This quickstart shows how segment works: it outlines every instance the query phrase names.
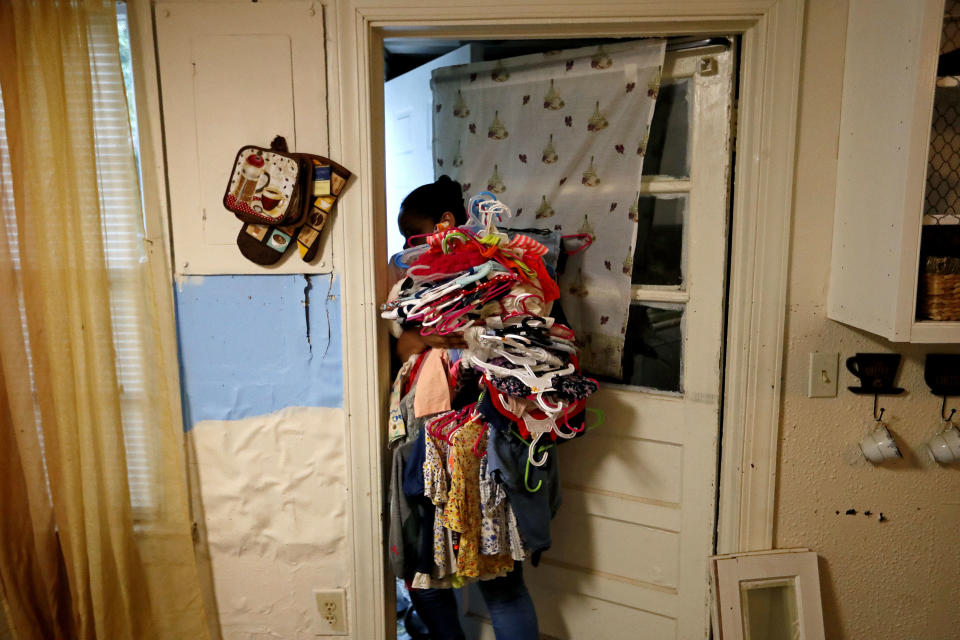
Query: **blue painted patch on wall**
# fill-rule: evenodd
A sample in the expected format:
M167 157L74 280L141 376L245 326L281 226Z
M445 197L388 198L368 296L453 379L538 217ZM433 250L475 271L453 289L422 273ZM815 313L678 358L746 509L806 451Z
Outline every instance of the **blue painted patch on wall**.
M297 275L213 276L187 278L178 283L175 290L184 422L186 431L200 420L232 420L271 413L289 406L343 407L343 395L341 309L339 277L332 275Z

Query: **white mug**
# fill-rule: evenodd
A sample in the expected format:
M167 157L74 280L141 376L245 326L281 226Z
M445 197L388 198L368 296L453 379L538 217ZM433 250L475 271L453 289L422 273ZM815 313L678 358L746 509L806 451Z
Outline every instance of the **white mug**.
M859 442L860 448L867 460L874 464L879 464L891 459L902 458L902 455L893 438L886 426L881 424L869 433Z
M960 430L956 426L949 422L944 422L940 431L927 442L925 448L931 459L941 464L950 464L960 460Z

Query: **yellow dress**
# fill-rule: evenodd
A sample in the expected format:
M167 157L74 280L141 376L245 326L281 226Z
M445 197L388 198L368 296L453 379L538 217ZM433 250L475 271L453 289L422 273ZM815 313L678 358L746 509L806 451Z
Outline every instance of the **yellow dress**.
M502 575L513 569L513 558L509 553L498 555L481 555L481 528L482 520L479 472L480 460L473 452L474 445L480 437L477 451L486 451L486 433L481 436L482 422L471 420L451 435L452 445L450 449L451 473L446 505L438 515L444 527L461 534L457 556L457 576L467 580Z

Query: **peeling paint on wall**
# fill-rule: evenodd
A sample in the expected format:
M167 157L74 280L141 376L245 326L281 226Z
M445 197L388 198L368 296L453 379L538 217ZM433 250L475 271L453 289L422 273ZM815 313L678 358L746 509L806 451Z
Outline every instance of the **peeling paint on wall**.
M341 318L339 278L332 276L305 276L266 275L189 277L181 280L176 288L177 316L185 429L189 430L196 421L238 419L270 413L289 406L343 407Z

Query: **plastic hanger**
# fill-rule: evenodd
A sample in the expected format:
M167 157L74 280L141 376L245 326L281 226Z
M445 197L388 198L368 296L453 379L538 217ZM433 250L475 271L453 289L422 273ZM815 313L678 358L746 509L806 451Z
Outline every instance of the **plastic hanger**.
M457 418L449 425L443 431L440 436L446 443L451 445L453 444L450 439L454 433L470 422L474 417L470 411L473 407L473 405L468 405L459 413Z
M571 343L575 338L574 332L570 327L557 323L553 323L550 329L551 334L555 340L560 340Z
M504 321L510 320L517 317L528 316L537 316L540 315L528 309L527 304L529 300L539 300L542 306L546 306L543 297L532 293L524 293L516 295L514 303L515 310L503 316Z
M596 239L589 233L578 233L576 234L570 234L561 236L561 241L574 239L585 241L582 245L574 249L564 249L565 253L569 256L575 255L590 247Z
M443 437L444 430L453 423L463 418L471 409L471 405L469 405L459 410L452 410L433 419L427 427L429 433L436 438L447 440Z
M450 438L454 435L453 434L455 433L469 422L469 418L466 418L456 422L449 428L444 431L442 435L442 439L449 445L454 445Z
M539 394L553 389L552 382L553 378L558 375L562 376L575 372L575 367L571 364L562 369L552 370L540 375L533 371L529 365L524 365L519 369L510 369L486 362L470 354L470 360L478 367L502 376L513 376L530 388L532 394Z
M546 366L552 368L560 368L566 366L566 363L557 356L546 349L542 347L536 347L523 344L512 347L521 355L536 359L541 366Z
M394 254L391 258L391 262L396 266L404 270L408 269L417 258L430 248L424 244L413 247L406 248L399 252Z
M544 433L538 433L528 447L527 463L537 467L542 467L547 461L549 455L546 450L541 449L542 456L539 460L535 459L536 447Z
M550 405L544 397L542 392L535 395L534 400L545 413L552 415L557 415L561 413L566 406L562 401L555 405Z
M539 491L544 481L540 479L535 487L531 488L529 482L529 477L531 462L528 456L525 467L524 480L524 487L528 492L533 493Z
M481 342L488 343L484 345L493 353L504 358L517 366L529 366L535 370L544 368L555 369L563 367L565 363L559 358L545 349L518 343L502 337L482 335L478 337Z
M552 432L563 438L573 438L577 433L565 434L559 430L557 422L555 418L551 416L544 418L535 418L527 412L522 417L525 426L530 433L537 433L539 434Z
M473 235L464 230L457 228L443 234L440 240L440 248L444 254L449 254L454 250L455 246L452 241L458 240L464 243L469 243L475 239Z
M586 421L584 424L584 429L587 431L591 431L602 426L605 420L605 414L602 410L594 408L585 408L585 411L599 417L596 423L590 426L586 426Z
M488 261L478 266L472 267L463 275L456 279L457 283L461 288L485 278L491 273L493 265Z
M561 432L558 428L557 431L558 436L569 439L574 437L584 432L586 427L585 423L578 428L577 428L570 424L569 417L568 406L563 409L563 424L570 428L570 432L569 434ZM558 427L561 423L558 421Z
M454 411L450 411L450 412L442 414L430 420L425 426L429 434L434 437L439 437L439 430L450 421L455 413Z
M446 334L465 329L474 323L475 319L459 320L470 313L477 311L490 301L511 288L513 279L496 276L471 290L462 291L449 300L434 306L429 312L424 314L421 323L426 331L421 331L426 335L433 333Z

